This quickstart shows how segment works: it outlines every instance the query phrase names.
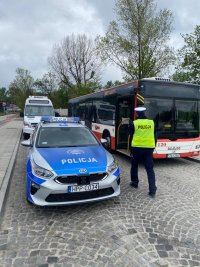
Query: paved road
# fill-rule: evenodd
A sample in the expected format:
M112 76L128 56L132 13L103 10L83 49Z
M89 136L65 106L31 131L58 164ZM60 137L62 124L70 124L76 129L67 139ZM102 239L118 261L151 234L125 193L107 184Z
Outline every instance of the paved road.
M140 167L141 182L138 189L129 188L129 174L130 166L129 159L115 155L121 167L121 196L115 199L91 204L54 208L44 208L32 206L26 202L25 189L25 163L27 148L20 146L18 153L16 163L7 197L0 228L0 267L10 267L14 266L21 267L66 267L95 266L140 267L200 266L200 168L198 163L181 159L176 159L157 161L155 167L157 177L158 193L155 199L151 199L147 194L147 181L145 171Z

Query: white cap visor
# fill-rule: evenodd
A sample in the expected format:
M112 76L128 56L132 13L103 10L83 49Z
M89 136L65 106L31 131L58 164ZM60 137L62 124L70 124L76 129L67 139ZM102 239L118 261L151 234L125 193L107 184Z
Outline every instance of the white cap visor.
M143 112L147 109L144 107L136 107L135 110L137 112Z

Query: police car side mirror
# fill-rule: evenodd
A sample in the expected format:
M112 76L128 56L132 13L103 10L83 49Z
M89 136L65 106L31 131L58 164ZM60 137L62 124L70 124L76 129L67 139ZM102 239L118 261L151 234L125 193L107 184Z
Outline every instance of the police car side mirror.
M32 144L30 139L26 140L25 140L21 142L21 145L29 147L32 147Z
M31 135L32 133L33 135L33 133L35 129L36 128L34 128L30 126L25 126L24 128L24 132L25 132Z

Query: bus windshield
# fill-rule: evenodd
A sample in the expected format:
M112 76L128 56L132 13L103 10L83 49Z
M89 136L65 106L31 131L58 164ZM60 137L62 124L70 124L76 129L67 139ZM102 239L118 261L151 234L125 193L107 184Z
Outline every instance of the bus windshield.
M54 110L52 106L45 106L39 105L41 106L37 105L39 106L33 105L27 105L25 108L25 116L53 116L54 114Z
M199 124L198 103L199 87L196 85L185 83L164 82L164 81L143 80L140 84L140 91L144 94L145 98L144 104L147 109L146 113L148 117L154 120L155 124L158 134L158 138L176 140L180 138L195 138L199 136Z
M148 117L154 120L157 131L160 138L163 137L168 138L172 135L177 138L184 137L198 137L198 120L197 101L187 100L170 99L152 98L148 98L144 101L147 108L147 112L146 113Z

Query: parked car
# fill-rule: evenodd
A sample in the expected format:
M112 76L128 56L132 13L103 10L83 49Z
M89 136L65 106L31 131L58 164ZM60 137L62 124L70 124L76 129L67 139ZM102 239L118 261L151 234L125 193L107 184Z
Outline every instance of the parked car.
M98 140L90 130L79 122L79 118L55 117L43 117L42 120L35 129L30 139L22 141L22 145L29 146L30 148L28 156L26 171L27 195L28 201L41 206L64 205L89 202L107 199L113 197L119 196L120 192L120 170L114 158L104 147L102 143L106 143L105 139Z

